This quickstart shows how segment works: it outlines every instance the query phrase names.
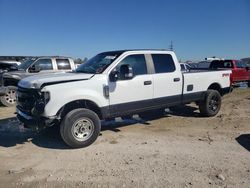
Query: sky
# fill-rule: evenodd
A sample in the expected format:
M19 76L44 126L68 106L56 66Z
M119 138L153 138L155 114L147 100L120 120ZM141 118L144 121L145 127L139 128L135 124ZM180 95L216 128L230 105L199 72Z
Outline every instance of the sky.
M168 49L172 40L173 46L178 58L182 60L202 60L206 57L216 56L219 57L239 59L245 57L250 57L250 0L122 0L31 0L0 0L0 55L63 55L70 56L74 58L89 58L100 52L112 50L127 49Z

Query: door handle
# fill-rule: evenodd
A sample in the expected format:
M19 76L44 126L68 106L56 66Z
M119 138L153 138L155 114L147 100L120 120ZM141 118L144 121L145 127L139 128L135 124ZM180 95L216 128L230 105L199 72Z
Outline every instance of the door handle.
M180 78L174 78L174 82L179 82L180 80Z
M151 85L152 83L152 81L144 81L144 85Z

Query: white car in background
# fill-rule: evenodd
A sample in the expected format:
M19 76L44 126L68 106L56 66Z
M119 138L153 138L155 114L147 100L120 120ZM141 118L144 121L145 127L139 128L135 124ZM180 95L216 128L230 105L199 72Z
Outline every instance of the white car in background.
M182 73L183 72L189 72L192 67L188 64L186 63L180 63Z

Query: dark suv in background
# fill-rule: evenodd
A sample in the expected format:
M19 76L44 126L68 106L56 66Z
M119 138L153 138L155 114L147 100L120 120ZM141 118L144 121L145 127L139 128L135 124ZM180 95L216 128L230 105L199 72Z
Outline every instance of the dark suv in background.
M75 64L72 58L67 57L55 56L51 56L47 57L39 57L27 59L25 61L15 68L11 67L13 68L7 72L1 74L0 89L0 99L1 103L5 106L12 106L16 104L16 91L18 82L22 79L26 77L38 74L45 74L57 72L61 72L75 70Z

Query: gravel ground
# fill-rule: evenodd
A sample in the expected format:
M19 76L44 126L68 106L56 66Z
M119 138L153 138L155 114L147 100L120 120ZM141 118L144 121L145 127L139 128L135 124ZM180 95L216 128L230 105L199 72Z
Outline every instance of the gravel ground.
M34 132L21 128L14 116L14 108L0 107L0 187L7 187L133 187L222 187L233 188L237 187L244 188L250 188L250 89L236 89L234 92L224 97L221 112L214 118L203 118L199 116L199 112L196 106L192 104L168 113L163 118L147 121L136 118L124 121L118 119L114 122L103 123L102 133L95 143L87 148L77 149L69 149L63 142L58 133L58 128L51 128L39 133Z

